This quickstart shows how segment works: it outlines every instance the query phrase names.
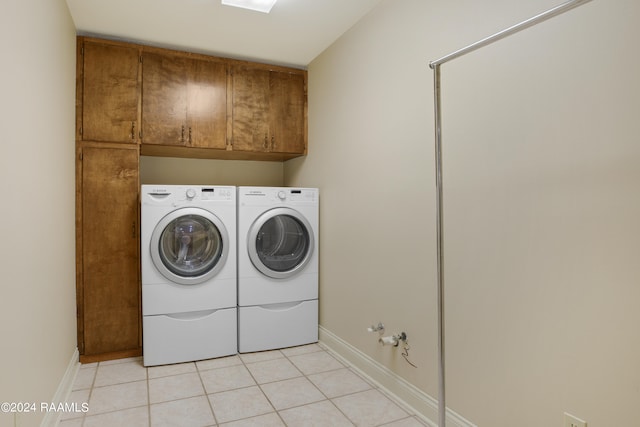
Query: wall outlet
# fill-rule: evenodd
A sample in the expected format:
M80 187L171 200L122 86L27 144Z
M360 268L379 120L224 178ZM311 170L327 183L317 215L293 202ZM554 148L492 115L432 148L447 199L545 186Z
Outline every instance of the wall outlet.
M586 421L584 421L578 418L567 413L565 413L564 416L564 427L587 427L587 425Z

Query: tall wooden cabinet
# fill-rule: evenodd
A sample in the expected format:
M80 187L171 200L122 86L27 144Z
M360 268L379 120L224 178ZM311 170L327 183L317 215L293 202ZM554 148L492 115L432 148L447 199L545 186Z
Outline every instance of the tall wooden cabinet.
M140 355L142 351L141 342L139 259L139 148L138 141L140 93L140 48L114 42L78 38L78 51L76 95L77 102L76 163L76 251L78 346L81 361L85 362Z
M76 253L78 344L82 363L142 354L141 289L140 276L139 155L179 157L282 161L306 154L306 90L307 72L302 70L215 57L89 37L78 37L76 80Z
M77 167L78 193L79 247L80 259L78 265L78 336L81 361L91 361L111 358L141 355L141 339L139 266L138 147L132 144L84 143L78 147L78 163Z

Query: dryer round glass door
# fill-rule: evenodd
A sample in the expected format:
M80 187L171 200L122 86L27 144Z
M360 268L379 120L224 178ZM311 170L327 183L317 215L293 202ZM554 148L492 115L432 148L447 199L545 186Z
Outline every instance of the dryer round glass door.
M224 225L217 217L210 212L200 208L183 208L172 212L163 218L156 226L152 234L150 248L152 260L159 272L166 278L175 283L188 285L201 283L216 275L226 262L229 245L228 234Z
M307 219L301 213L289 208L276 208L263 213L252 225L248 234L248 254L254 266L265 275L272 278L281 279L290 277L301 271L311 258L314 248L314 240L313 231Z

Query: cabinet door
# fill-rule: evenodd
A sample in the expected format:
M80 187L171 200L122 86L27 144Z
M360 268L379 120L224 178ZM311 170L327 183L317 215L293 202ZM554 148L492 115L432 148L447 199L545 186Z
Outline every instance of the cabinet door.
M305 136L306 132L305 125L305 117L306 95L304 75L292 73L271 71L270 76L270 118L271 122L270 145L270 151L281 153L305 153Z
M226 149L227 108L227 69L225 64L215 62L192 59L187 61L188 70L187 99L188 145L193 147Z
M140 309L138 199L138 152L136 148L82 147L81 174L81 236L82 248L81 252L82 284L78 302L81 306L80 328L82 332L81 355L92 355L138 349L140 345Z
M181 57L160 55L151 53L143 55L142 92L142 136L144 144L185 145L188 140L188 130L186 125L187 107L187 93L186 88L187 80L185 59Z
M232 121L232 142L234 151L265 152L269 151L269 70L251 69L235 69L232 78Z
M137 48L91 42L85 41L83 45L82 131L82 140L137 143L138 97L138 77L139 55Z

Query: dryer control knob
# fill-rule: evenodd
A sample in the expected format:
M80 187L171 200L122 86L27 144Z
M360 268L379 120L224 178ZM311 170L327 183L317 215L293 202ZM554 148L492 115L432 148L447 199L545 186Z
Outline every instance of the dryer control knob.
M286 198L286 192L284 191L279 191L278 194L278 198L282 200L285 200Z
M192 199L196 196L196 192L194 189L190 188L186 190L186 195L187 199L191 200Z

